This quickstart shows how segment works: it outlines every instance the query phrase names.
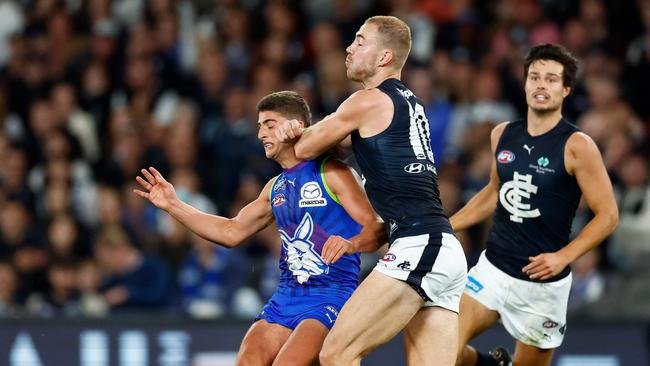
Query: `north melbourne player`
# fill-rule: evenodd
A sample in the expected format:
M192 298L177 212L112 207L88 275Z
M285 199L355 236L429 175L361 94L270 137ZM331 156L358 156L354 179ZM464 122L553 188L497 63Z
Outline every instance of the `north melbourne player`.
M279 286L243 339L237 358L237 365L311 365L316 362L324 339L335 322L343 305L357 287L360 261L358 252L373 251L385 242L384 223L376 216L363 190L349 168L342 163L326 156L319 156L312 160L301 160L295 156L293 144L280 142L275 138L274 131L280 123L288 119L300 119L307 127L311 119L310 111L304 99L298 93L285 91L268 95L259 102L258 136L263 144L267 157L276 161L282 166L284 172L267 183L257 199L242 209L237 216L231 219L204 213L179 200L172 185L154 168L142 169L142 177L136 178L145 190L135 192L167 212L200 236L227 247L233 247L269 225L275 220L282 240L281 275Z

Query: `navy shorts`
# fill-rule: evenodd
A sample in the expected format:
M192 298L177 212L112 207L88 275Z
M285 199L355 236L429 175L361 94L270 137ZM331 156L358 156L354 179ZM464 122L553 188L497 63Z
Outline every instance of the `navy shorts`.
M255 321L263 319L270 323L274 323L279 324L293 330L305 319L314 319L319 321L329 329L331 329L335 322L341 309L352 293L354 289L314 288L299 287L295 288L286 287L279 288L264 307L262 311L255 319Z

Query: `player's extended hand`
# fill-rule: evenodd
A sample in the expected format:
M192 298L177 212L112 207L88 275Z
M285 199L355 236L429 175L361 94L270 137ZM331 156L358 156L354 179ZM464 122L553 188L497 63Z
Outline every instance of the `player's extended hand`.
M565 267L569 264L563 256L557 253L542 253L542 254L529 258L530 263L521 270L528 275L530 279L539 280L546 280L556 276L563 271Z
M135 189L132 192L148 200L157 207L163 210L168 211L174 201L178 199L173 185L165 180L161 174L154 167L149 167L149 170L141 169L141 173L146 179L146 180L139 176L136 177L136 180L147 192Z
M287 120L281 121L276 125L275 132L275 137L281 142L293 142L297 140L302 134L304 129L302 123L297 120L293 119L291 120Z
M323 247L321 255L324 261L327 265L334 263L340 259L340 257L346 254L355 254L354 244L346 239L336 235L333 235L328 238Z

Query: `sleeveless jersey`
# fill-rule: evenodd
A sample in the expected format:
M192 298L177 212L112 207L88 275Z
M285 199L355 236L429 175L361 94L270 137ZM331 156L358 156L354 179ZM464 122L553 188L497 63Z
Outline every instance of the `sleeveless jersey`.
M351 134L353 151L363 177L365 189L375 210L390 226L391 242L398 236L422 234L433 230L452 233L448 220L443 212L438 188L437 177L430 141L429 125L422 102L397 79L387 79L377 88L391 98L394 108L394 113L390 125L383 131L376 135L362 138L356 130Z
M581 197L581 191L575 178L566 171L564 163L565 146L568 138L579 129L562 119L553 129L539 136L532 136L527 133L527 120L519 120L507 124L499 140L495 154L498 176L500 181L497 208L494 215L492 228L487 241L486 257L497 267L511 276L524 280L531 281L521 269L529 263L529 257L543 253L554 252L567 245L574 216ZM571 272L568 266L561 274L545 282L555 281L567 276Z
M270 198L272 208L282 241L280 264L281 274L279 287L323 287L344 289L352 291L357 287L360 264L360 254L342 256L337 262L329 265L325 264L321 256L323 246L330 235L338 235L348 240L360 232L361 226L350 217L328 186L324 178L324 169L327 157L314 160L304 161L293 167L285 170L276 178L271 187Z

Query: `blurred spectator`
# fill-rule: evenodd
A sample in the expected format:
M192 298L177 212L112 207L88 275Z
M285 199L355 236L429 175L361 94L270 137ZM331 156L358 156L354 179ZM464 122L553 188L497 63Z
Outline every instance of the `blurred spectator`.
M602 297L605 289L605 280L604 276L599 269L599 262L600 256L598 250L591 250L572 263L571 267L573 278L568 304L568 309L569 313L574 313L586 305L596 302Z
M61 121L61 124L67 128L80 144L84 160L91 163L96 162L100 153L97 132L96 133L97 124L93 119L91 115L80 109L77 104L76 90L72 84L61 83L54 86L51 92L51 98L53 109L57 119Z
M54 216L48 226L48 242L53 260L66 261L72 261L91 256L92 253L78 224L73 217L66 213L62 213Z
M182 299L182 304L184 311L193 317L200 318L213 318L222 316L231 311L231 304L235 291L244 284L248 267L240 251L233 249L226 249L199 237L195 234L191 234L192 249L179 271L179 283Z
M23 204L15 201L9 201L4 204L0 213L0 257L10 259L21 280L18 290L18 295L21 299L25 299L32 292L44 291L47 287L46 276L48 257L45 247L45 241L42 231L32 220L30 213Z
M4 159L1 164L2 168L0 171L0 181L2 185L2 189L7 199L19 201L30 208L34 206L34 197L33 193L29 188L27 184L28 163L28 157L23 149L16 148L9 148L6 152Z
M461 81L465 83L469 83L468 87L471 87L470 100L457 106L454 110L451 119L451 124L448 136L448 141L451 152L456 152L462 155L462 138L463 134L472 132L476 125L484 122L499 123L505 121L511 121L517 118L517 113L513 106L507 101L502 99L501 85L499 75L496 70L488 68L484 68L478 70L466 80Z
M106 315L109 308L105 298L101 295L100 290L102 283L101 271L96 261L88 259L81 262L78 267L77 281L77 285L80 295L80 310L83 315L87 317L102 317Z
M49 267L47 275L49 284L49 290L43 293L34 293L26 300L26 307L30 315L46 317L51 317L59 315L68 316L78 316L80 313L77 282L77 266L76 262L64 260L62 261L53 261Z
M106 272L107 276L102 287L102 293L106 301L112 310L137 309L157 309L162 310L168 304L171 286L169 270L162 260L153 255L145 255L133 246L125 231L114 225L105 227L100 233L95 245L95 254L98 261Z
M626 156L617 170L620 181L614 185L616 195L617 195L620 214L619 226L613 237L610 246L610 260L618 267L622 269L634 269L639 270L647 265L647 261L650 257L650 244L647 239L650 235L650 185L650 162L647 155L637 152Z
M5 261L0 261L0 318L14 317L20 315L21 315L21 308L17 301L17 290L19 286L19 279L15 271L10 263Z
M278 166L265 158L256 134L255 102L263 95L283 89L297 90L308 100L316 120L337 108L341 100L363 86L347 81L345 67L346 50L366 16L394 13L412 25L413 50L402 75L425 107L445 211L453 212L483 183L489 172L489 124L525 116L521 57L534 43L561 42L582 60L577 82L565 104L565 116L596 141L616 189L621 214L620 229L598 251L602 258L594 264L615 287L617 278L635 289L643 289L643 264L647 255L648 159L650 128L649 78L650 72L650 2L601 0L562 1L502 0L488 2L407 0L391 1L285 1L133 0L67 1L33 1L0 1L0 258L11 263L20 280L13 285L15 297L22 302L33 293L47 294L49 264L88 257L104 228L119 225L140 259L159 255L174 273L186 261L193 239L174 220L161 219L154 208L132 195L133 180L142 167L157 166L174 181L184 198L208 211L235 212L258 195L260 184L279 172ZM252 238L241 254L251 265L241 291L235 291L232 300L245 317L274 285L273 266L276 235L262 234ZM103 292L98 290L99 264L85 258L80 270L89 276L81 300L82 313L101 317L107 310ZM488 221L459 236L471 265L483 245ZM574 219L574 232L581 228L592 214L584 209ZM109 296L115 304L125 294L118 289ZM618 293L609 286L603 297ZM369 266L376 262L367 254Z

